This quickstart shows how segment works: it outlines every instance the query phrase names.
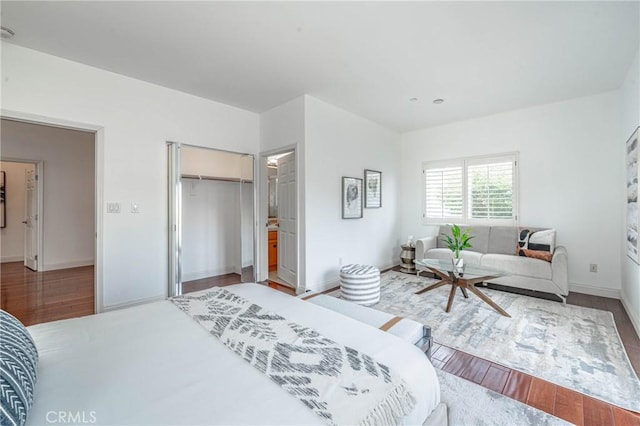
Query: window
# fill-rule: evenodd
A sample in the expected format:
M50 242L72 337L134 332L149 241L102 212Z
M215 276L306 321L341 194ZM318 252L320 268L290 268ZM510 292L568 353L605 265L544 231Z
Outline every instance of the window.
M427 162L423 164L424 186L424 206L423 215L427 223L462 223L469 224L478 223L515 225L517 221L517 153L497 156L467 158L449 161Z

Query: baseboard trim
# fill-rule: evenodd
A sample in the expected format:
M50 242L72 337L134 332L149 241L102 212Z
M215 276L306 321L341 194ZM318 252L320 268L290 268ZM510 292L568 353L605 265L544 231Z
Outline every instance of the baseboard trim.
M24 256L5 256L0 259L0 263L5 263L22 261L24 260Z
M316 287L312 289L306 288L305 287L305 291L311 291L320 293L335 289L335 288L339 288L340 284L339 278L326 282L320 284ZM382 274L383 273L389 271L400 264L389 264L391 265L378 267Z
M599 287L594 287L580 284L570 283L569 286L569 291L579 293L602 297L617 299L620 299L620 289L610 289Z
M398 266L400 266L400 263L394 263L387 266L381 267L379 268L382 274L383 273L387 272Z
M157 296L151 298L141 299L129 302L126 302L109 306L105 306L102 311L103 312L113 311L126 308L137 306L145 304L159 301L166 300L166 296Z
M640 337L640 319L637 315L629 305L625 297L621 297L620 299L624 308L628 315L635 330L638 337Z
M226 268L222 268L214 270L208 270L195 272L183 273L182 276L182 282L194 281L195 280L229 274L231 273L240 274L235 266L233 266Z
M304 289L306 290L310 290L316 292L321 293L333 288L338 287L339 287L340 283L338 279L323 283L316 288L312 289Z
M64 269L74 268L78 267L93 266L95 262L93 259L88 259L86 260L60 263L52 264L46 264L41 266L43 267L38 270L40 271L50 271Z

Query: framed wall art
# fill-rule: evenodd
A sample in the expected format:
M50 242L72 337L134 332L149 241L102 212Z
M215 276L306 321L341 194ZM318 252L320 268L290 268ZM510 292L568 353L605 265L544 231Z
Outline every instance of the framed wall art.
M626 146L626 206L627 228L626 237L627 255L637 263L640 263L638 245L638 231L639 227L638 206L638 151L639 133L640 127L638 127L627 141Z
M347 177L342 177L342 219L355 219L363 217L363 196L362 192L363 180L359 178Z
M381 208L381 172L379 171L365 169L364 172L365 198L365 208Z

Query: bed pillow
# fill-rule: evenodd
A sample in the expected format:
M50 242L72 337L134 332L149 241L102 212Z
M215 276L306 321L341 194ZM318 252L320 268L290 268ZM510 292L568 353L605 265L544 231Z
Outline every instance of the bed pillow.
M28 331L21 322L7 312L0 309L0 425L24 425L33 402L34 389L36 381L36 375L38 356L36 347Z
M529 257L543 260L551 262L555 245L555 236L556 232L554 229L538 230L534 230L527 228L519 228L518 245L516 249L516 255Z

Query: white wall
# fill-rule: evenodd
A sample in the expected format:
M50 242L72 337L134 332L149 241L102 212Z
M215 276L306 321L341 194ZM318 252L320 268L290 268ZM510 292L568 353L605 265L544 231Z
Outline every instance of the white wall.
M304 144L305 132L305 100L306 96L301 96L265 112L260 115L260 152L269 151L291 145Z
M241 230L241 261L240 263L242 268L250 266L254 264L254 183L244 182L240 184L241 188L240 212Z
M209 180L182 179L182 280L187 281L240 271L240 210L239 187L241 183Z
M123 205L121 214L104 214L102 226L99 232L104 253L103 284L103 305L108 308L167 296L167 149L165 144L168 140L238 152L257 153L259 137L259 118L257 114L215 102L3 42L2 47L2 107L6 110L101 126L104 130L103 153L98 153L105 178L97 184L106 202L117 201ZM136 215L130 212L131 202L139 203L141 212ZM99 209L107 211L103 204Z
M183 227L189 227L190 235L194 238L183 241L189 244L188 251L190 258L186 260L187 269L185 273L185 261L183 261L183 281L207 277L234 272L241 274L241 267L253 265L253 196L253 166L254 160L253 156L211 149L200 148L182 145L181 150L181 176L230 179L241 179L249 182L226 182L230 185L207 184L204 180L203 188L209 188L204 192L198 182L191 179L183 179L183 190L188 192L191 197L185 200L183 191L183 213L189 217L214 216L218 219L214 222L196 222L203 226L203 232L197 232L198 228L185 223ZM221 243L214 243L213 246L220 247L229 252L224 254L194 249L201 246L213 247L207 240L214 234L223 239ZM227 195L221 188L234 188L238 192L236 201L230 202ZM235 226L236 235L231 235L225 227ZM193 201L193 197L206 197L208 202ZM216 191L221 191L220 199L216 201ZM228 236L232 241L223 236Z
M632 133L640 124L640 52L639 52L628 72L625 80L620 90L621 108L620 134L616 144L616 150L619 154L619 167L624 171L625 159L625 142ZM637 331L640 336L640 281L639 266L626 255L626 209L622 210L622 233L617 236L622 243L621 249L621 262L622 278L621 299ZM622 206L626 206L626 193L623 193L617 202ZM624 188L626 184L623 176L618 185Z
M0 229L0 246L1 262L7 262L20 261L24 260L24 225L22 222L25 217L25 174L27 170L34 170L36 165L27 163L7 162L0 162L0 170L5 172L6 204L5 228Z
M398 189L400 185L399 166L399 134L358 116L311 97L307 95L305 108L306 196L306 289L321 290L337 285L340 263L362 263L387 268L398 263L400 251L399 224L398 217L403 207L399 201ZM364 169L374 169L382 172L382 209L364 209L363 219L341 219L341 176L363 177Z
M95 218L95 135L92 133L6 120L1 120L2 146L2 157L8 159L43 160L43 171L42 175L44 204L43 213L42 258L39 262L39 270L50 270L94 264Z
M619 201L623 195L621 159L618 140L619 101L616 91L598 95L504 113L403 134L401 147L402 155L401 235L421 236L435 234L434 228L422 225L422 188L421 165L423 161L508 152L519 151L519 203L520 225L527 226L552 227L557 229L557 243L566 246L569 254L569 278L571 290L618 298L620 287L620 230L622 226ZM590 263L598 264L598 273L589 273Z
M268 151L293 145L297 148L297 160L299 195L300 264L299 268L300 290L322 290L337 284L341 258L343 264L360 262L386 268L398 263L400 250L399 227L396 217L398 213L398 171L399 167L398 134L370 121L306 95L261 114L261 151ZM341 176L363 177L365 168L383 171L383 207L379 209L365 209L364 218L356 220L342 220L341 215ZM261 193L260 207L266 211L267 204L266 190L263 186ZM266 170L260 180L261 185L266 184ZM266 244L261 249L266 260Z
M212 180L182 178L182 281L187 281L231 273L241 273L241 267L253 266L253 184L248 182L243 183Z
M305 238L305 178L306 174L305 163L305 100L306 96L301 96L265 112L260 115L260 152L271 152L285 148L295 147L298 190L297 194L298 210L298 245L299 249L298 270L298 278L301 285L298 290L303 292L306 267ZM265 223L268 216L268 172L263 158L259 158L257 186L259 203L258 207L259 223ZM268 275L268 266L267 246L268 242L267 227L259 226L258 230L262 243L258 248L260 259L265 260L261 265L256 264L258 279L266 279Z

